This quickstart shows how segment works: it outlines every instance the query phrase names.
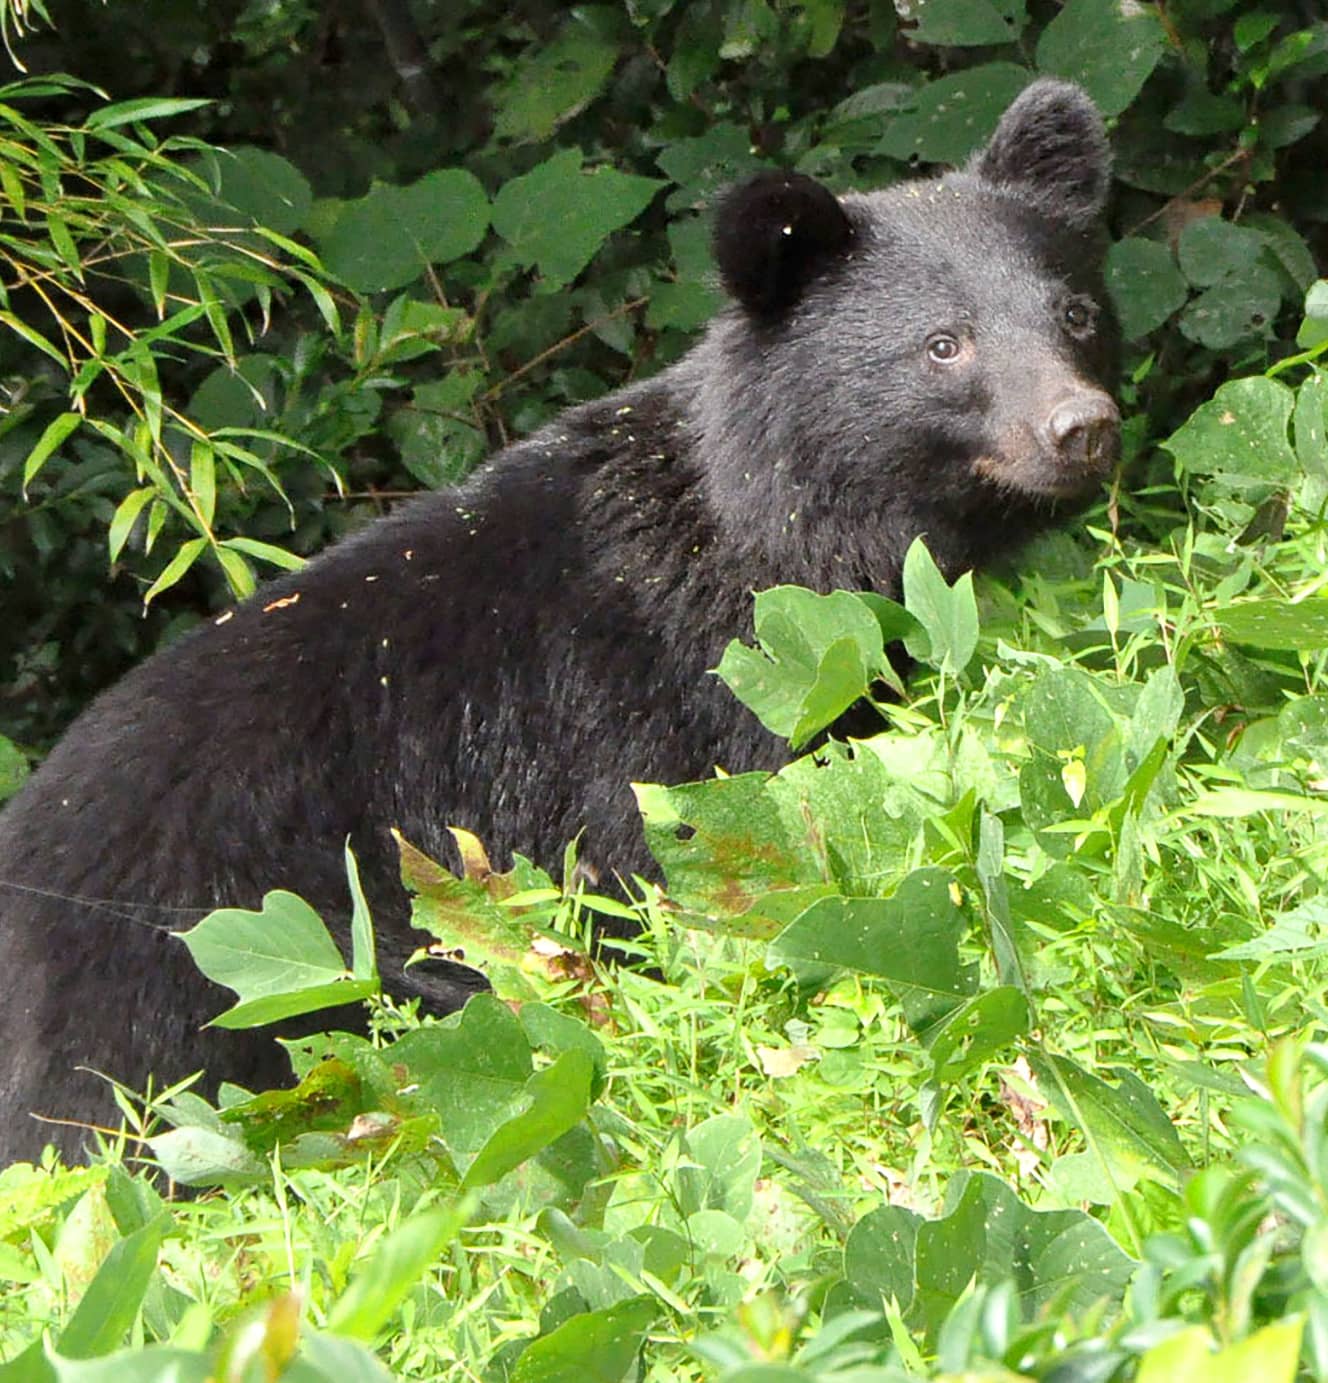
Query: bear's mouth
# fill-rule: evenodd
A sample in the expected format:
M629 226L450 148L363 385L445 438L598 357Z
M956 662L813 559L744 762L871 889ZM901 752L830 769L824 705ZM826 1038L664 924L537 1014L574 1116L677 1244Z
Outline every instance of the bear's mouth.
M1022 435L1009 440L1014 444L995 452L979 454L971 463L973 473L1005 492L1055 500L1085 500L1097 491L1116 465L1120 452L1119 416L1112 405L1110 412L1103 411L1084 424L1061 429L1057 435L1037 435L1033 429L1021 429Z

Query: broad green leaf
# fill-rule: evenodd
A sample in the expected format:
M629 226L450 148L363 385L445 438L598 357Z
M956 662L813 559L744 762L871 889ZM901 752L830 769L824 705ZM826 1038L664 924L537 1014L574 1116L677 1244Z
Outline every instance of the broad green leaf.
M218 150L215 164L219 185L217 196L226 206L239 212L243 219L262 226L276 235L288 236L303 227L312 205L313 195L309 183L302 173L286 159L268 150L251 147Z
M903 33L913 42L937 46L988 46L1016 42L1027 18L1024 0L901 0L897 8L904 26Z
M923 1037L976 990L976 971L960 959L959 942L967 927L967 916L958 903L953 878L945 870L926 868L912 871L890 898L825 897L812 904L770 944L770 964L809 963L837 966L884 978L899 998L910 1026Z
M1041 1051L1029 1055L1041 1091L1063 1118L1081 1130L1088 1142L1090 1155L1109 1169L1118 1190L1129 1190L1141 1176L1171 1182L1191 1165L1171 1120L1149 1088L1131 1072L1117 1070L1118 1084L1113 1087L1066 1058Z
M522 141L547 139L559 125L582 110L602 89L617 62L619 46L590 21L595 11L579 6L566 18L554 39L532 58L522 62L498 99L495 132L499 138Z
M811 846L810 823L804 821L801 833L791 835L791 825L780 803L780 788L764 774L754 773L671 787L633 783L649 847L668 877L670 895L694 920L766 939L830 887Z
M210 979L237 992L240 1002L211 1021L217 1026L229 1028L254 1026L309 1012L354 1002L379 990L374 978L351 979L338 949L318 914L296 895L280 890L266 894L261 910L218 909L188 931L180 934L198 968Z
M1264 239L1257 232L1224 220L1218 216L1203 216L1192 220L1182 231L1177 243L1177 257L1180 269L1189 283L1197 287L1211 287L1231 275L1245 271L1258 261L1264 249Z
M1216 476L1236 490L1291 483L1300 470L1286 433L1294 404L1293 392L1278 381L1256 376L1224 383L1209 402L1202 405L1162 444L1171 452L1182 470L1191 474Z
M1107 258L1107 285L1120 320L1122 332L1127 340L1139 339L1161 325L1188 300L1187 285L1166 244L1137 237L1128 237L1110 246Z
M502 1126L525 1112L531 1104L526 1090L533 1073L531 1045L514 1013L490 993L476 993L458 1015L439 1024L407 1033L392 1049L393 1061L405 1066L418 1090L418 1098L438 1112L441 1135L453 1156L463 1167L473 1160Z
M798 587L784 586L757 594L753 625L760 652L735 641L728 646L716 672L769 730L790 740L795 749L834 720L869 690L874 681L888 672L882 626L873 610L854 594L841 591L821 596Z
M1297 391L1292 428L1296 454L1302 468L1307 474L1321 478L1328 477L1328 375L1318 369L1312 375L1305 379Z
M154 1136L147 1141L153 1155L171 1180L186 1186L204 1186L229 1183L259 1184L270 1179L271 1173L268 1164L249 1150L241 1139L192 1124Z
M1121 4L1121 0L1068 0L1042 32L1035 50L1039 71L1081 84L1105 116L1117 115L1130 105L1164 52L1166 39L1158 14L1149 6Z
M720 49L723 33L718 7L707 5L687 5L683 12L675 33L666 73L668 92L678 104L686 104L699 86L713 75L721 63Z
M702 1121L686 1133L684 1143L688 1161L678 1172L678 1210L687 1217L707 1210L723 1212L733 1219L743 1222L751 1214L756 1184L761 1172L763 1158L762 1143L752 1123L742 1115L718 1114Z
M982 65L934 80L919 90L913 110L890 118L876 152L904 161L916 159L926 163L960 164L993 133L1001 115L1033 76L1025 67L999 62Z
M403 882L412 895L412 925L433 937L443 950L485 978L499 997L519 1003L540 996L535 978L550 971L550 960L533 946L531 933L514 910L500 905L517 890L510 876L493 871L477 838L454 827L451 832L463 857L464 872L460 878L427 857L394 832L400 855Z
M624 174L611 167L583 170L580 149L563 149L531 171L504 184L493 204L493 226L508 243L520 263L538 268L549 288L559 287L576 277L594 256L611 233L631 222L647 207L663 183L658 180Z
M1169 1336L1146 1352L1140 1362L1136 1383L1248 1383L1252 1378L1264 1383L1292 1383L1297 1377L1305 1319L1300 1313L1256 1330L1245 1338L1217 1349L1210 1329L1196 1325Z
M474 1188L493 1184L561 1138L583 1119L590 1106L590 1092L594 1071L590 1057L582 1050L570 1049L559 1055L551 1065L532 1074L526 1082L520 1098L522 1107L491 1133L466 1170L462 1188Z
M371 1343L446 1246L455 1240L473 1207L464 1199L454 1205L417 1212L379 1242L368 1261L361 1265L350 1285L328 1312L327 1332Z
M1320 278L1307 289L1303 307L1304 318L1297 336L1297 345L1302 349L1312 349L1328 341L1328 279Z
M479 245L489 227L490 209L486 193L474 175L463 169L443 169L427 174L405 188L376 183L366 196L344 204L330 229L318 237L325 268L360 293L399 289L418 279L429 264L446 263L468 254Z
M1312 597L1298 603L1268 598L1247 601L1217 609L1212 614L1225 636L1233 641L1259 648L1300 652L1312 655L1328 647L1328 598Z
M215 1376L210 1358L206 1353L190 1351L170 1345L157 1344L141 1348L130 1348L95 1359L75 1360L52 1356L47 1373L40 1377L53 1383L209 1383ZM20 1379L12 1379L0 1368L1 1383L20 1383ZM37 1375L32 1375L21 1383L37 1383ZM40 1340L36 1346L40 1354Z
M290 1383L392 1383L395 1377L367 1346L357 1341L319 1332L306 1332L302 1335L299 1357L290 1369L281 1376Z
M1276 272L1265 264L1257 263L1224 278L1193 300L1180 315L1179 328L1185 336L1211 349L1221 350L1248 338L1265 336L1279 309L1282 296L1281 283Z
M845 1244L844 1276L856 1302L878 1307L883 1299L895 1298L909 1323L932 1338L974 1280L979 1286L1010 1282L1019 1295L1021 1313L1025 1319L1054 1304L1061 1310L1086 1311L1102 1300L1118 1300L1137 1265L1122 1252L1099 1222L1078 1210L1032 1211L1007 1186L991 1175L961 1173L950 1182L943 1216L928 1221L891 1205L871 1212L856 1225Z
M599 1311L577 1314L525 1348L510 1375L511 1383L587 1383L617 1383L633 1368L646 1333L661 1309L653 1297L635 1297Z
M921 627L927 639L904 638L909 653L956 678L964 671L976 648L979 626L971 573L965 572L951 587L944 578L921 537L913 540L905 557L903 572L904 606Z
M957 1080L1009 1046L1013 1041L1030 1030L1032 1017L1028 1002L1019 989L1011 986L998 986L966 999L927 1032L925 1044L933 1065L932 1079L941 1084Z

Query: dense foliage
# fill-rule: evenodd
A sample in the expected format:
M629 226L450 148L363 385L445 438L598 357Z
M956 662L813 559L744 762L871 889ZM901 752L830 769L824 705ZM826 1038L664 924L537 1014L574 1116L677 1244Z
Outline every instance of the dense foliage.
M223 913L188 937L197 962L240 994L233 1024L316 1007L351 984L376 1007L374 1036L294 1051L295 1093L124 1097L133 1140L113 1149L224 1193L174 1205L122 1166L11 1168L0 1186L0 1379L378 1378L840 1380L957 1374L1066 1380L1328 1378L1325 1014L1325 503L1328 499L1328 182L1328 28L1315 7L1232 0L899 0L635 0L571 9L431 0L79 3L8 3L5 32L30 70L0 96L0 377L1 735L0 795L93 691L171 632L420 484L443 484L566 405L675 358L714 308L703 208L717 185L763 162L794 166L848 189L963 160L1034 72L1079 79L1115 123L1112 289L1127 338L1127 456L1082 529L1045 539L1007 571L945 585L921 545L909 555L904 610L871 597L776 590L758 599L755 648L731 647L721 675L774 732L798 746L886 676L885 644L903 637L920 670L876 737L794 762L782 775L641 788L641 809L668 891L639 883L647 969L603 972L575 952L592 914L625 909L526 867L495 877L472 840L460 881L407 854L427 930L483 959L497 990L445 1025L424 1025L378 998L367 917L347 963L296 899L268 899L281 924Z

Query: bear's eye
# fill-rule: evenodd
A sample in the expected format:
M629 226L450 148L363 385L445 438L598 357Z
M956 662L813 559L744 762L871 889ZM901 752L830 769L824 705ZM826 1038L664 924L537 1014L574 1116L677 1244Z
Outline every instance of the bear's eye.
M1090 300L1082 298L1073 298L1066 303L1063 310L1064 322L1071 332L1077 334L1084 334L1093 328L1096 318L1096 306Z
M954 336L942 333L933 336L927 341L926 350L929 358L936 363L949 364L957 360L961 353L960 343Z

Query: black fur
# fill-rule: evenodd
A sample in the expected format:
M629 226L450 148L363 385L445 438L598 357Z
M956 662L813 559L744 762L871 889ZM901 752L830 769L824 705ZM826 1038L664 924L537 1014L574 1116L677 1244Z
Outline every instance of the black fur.
M726 289L756 318L775 318L787 311L804 293L815 276L846 250L852 239L852 225L841 204L830 191L806 175L766 169L730 190L722 199L716 217L714 240L715 256Z
M805 178L768 175L723 202L716 234L721 269L742 307L721 316L690 356L655 379L570 411L453 491L420 498L162 652L94 702L0 819L0 1159L33 1154L50 1135L27 1111L104 1120L112 1109L99 1080L70 1070L82 1063L137 1085L198 1069L252 1085L282 1080L285 1060L267 1035L198 1031L227 998L195 974L182 944L168 933L216 905L256 906L265 890L287 886L308 898L346 936L342 842L351 837L376 916L385 982L399 993L422 987L401 969L415 942L387 828L395 826L424 851L447 856L451 823L477 831L500 864L516 848L556 867L564 841L585 827L583 855L603 873L649 870L628 780L674 781L780 764L782 750L710 675L728 639L748 627L751 591L782 582L898 592L902 555L919 532L951 575L1017 543L1095 485L1111 460L1113 333L1103 297L1100 238L1085 217L1108 176L1101 122L1076 89L1040 82L1023 95L969 171L840 201ZM454 1005L465 993L432 980L430 998Z

